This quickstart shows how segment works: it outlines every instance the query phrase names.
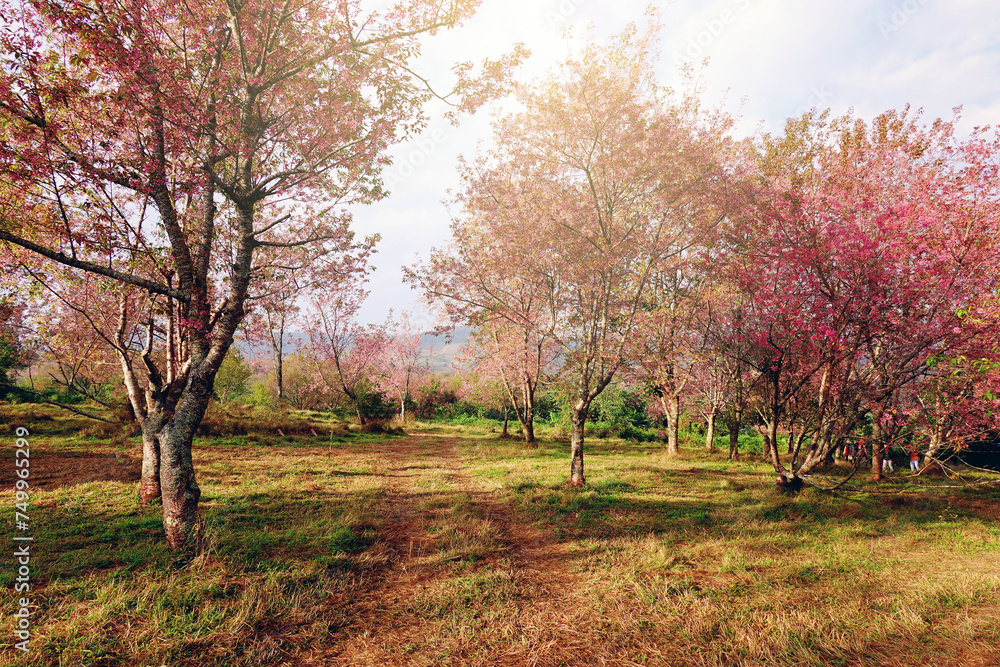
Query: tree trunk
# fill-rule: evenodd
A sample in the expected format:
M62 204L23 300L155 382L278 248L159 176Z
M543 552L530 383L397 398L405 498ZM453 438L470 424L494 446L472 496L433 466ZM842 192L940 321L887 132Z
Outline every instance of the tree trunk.
M147 433L147 429L151 431L144 422L142 437L143 444L142 449L142 463L139 493L141 502L148 503L161 496L160 470L161 466L160 461L161 454L160 445L155 434L151 432Z
M772 419L766 424L767 428L765 434L765 445L768 457L770 458L776 469L780 471L781 465L777 439L778 435L778 419Z
M269 329L269 336L276 362L276 381L279 401L284 399L283 374L283 351L285 320L285 315L282 313L279 326L277 340L274 336L273 331Z
M716 420L716 415L713 410L706 418L706 451L714 451L715 424Z
M739 434L742 420L742 411L735 408L728 422L729 434L729 461L738 461Z
M525 375L521 380L518 392L514 392L510 384L504 378L504 385L516 416L522 428L526 446L533 448L537 448L537 442L535 437L533 425L534 407L534 387L529 376ZM520 394L520 403L516 397Z
M777 422L773 420L766 424L766 428L762 434L764 442L764 449L765 457L769 459L777 458L777 449L776 445L777 429Z
M507 439L509 436L508 428L509 416L509 408L505 407L504 412L504 418L502 432L500 437L503 439Z
M877 481L875 482L883 481L884 477L882 470L883 461L882 450L877 448L872 456L871 471L871 475L872 481ZM875 446L878 447L877 443Z
M355 411L359 421L359 425L363 427L367 425L368 421L365 416L362 407L361 398L354 389L349 389L346 385L342 385L344 393L355 406Z
M789 431L789 452L792 456L792 466L795 466L799 460L799 456L806 436L807 429L804 423L801 429L793 436L791 427ZM823 457L819 456L819 451L827 451L827 449L823 449L819 447L818 434L814 436L812 444L807 453L807 461L814 458L820 461Z
M537 442L534 431L533 425L534 407L535 397L534 392L535 388L529 378L525 378L522 388L524 408L524 416L522 420L522 425L524 432L526 446L530 448L537 448Z
M873 436L871 441L872 453L872 460L871 473L872 481L883 481L884 477L882 469L883 461L883 434L880 427L881 411L875 420L873 431Z
M679 454L679 428L680 406L680 396L677 394L669 396L664 396L661 401L667 420L667 454L672 456Z
M571 410L572 431L571 438L571 468L570 483L575 487L582 487L585 483L583 450L585 425L589 412L589 404L579 401Z
M769 446L769 456L773 466L777 474L776 483L778 487L785 491L798 492L802 487L803 483L801 478L792 470L790 475L784 468L780 460L779 450L777 446L777 439L778 419L771 419L767 425L767 431L765 436L766 442Z
M941 419L935 426L932 432L929 446L922 458L920 469L922 471L934 462L939 451L943 448L946 441L947 434L947 430L944 424L945 420Z
M201 491L196 481L192 458L192 448L194 435L204 416L212 393L214 378L218 368L204 362L190 372L183 395L174 412L157 435L160 446L160 483L163 505L163 519L168 547L172 550L183 550L187 545L197 523L197 510Z
M184 549L197 523L197 509L200 496L200 489L196 482L191 454L193 437L187 424L168 430L161 446L162 463L160 471L160 482L163 504L163 521L168 547L176 551ZM197 421L193 427L197 428Z
M283 377L283 353L280 348L277 353L276 374L276 378L278 394L278 400L284 400Z

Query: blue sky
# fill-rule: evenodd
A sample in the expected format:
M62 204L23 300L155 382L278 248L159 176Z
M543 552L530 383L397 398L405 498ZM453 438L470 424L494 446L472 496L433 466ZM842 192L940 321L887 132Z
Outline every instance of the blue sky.
M952 108L963 106L961 129L1000 122L1000 4L994 0L841 0L832 3L809 0L678 0L667 3L651 3L662 11L660 78L667 84L679 81L678 62L710 60L702 73L708 103L719 103L740 116L740 132L779 130L785 119L815 106L841 113L853 108L862 118L905 105L924 109L926 120L953 117ZM489 111L480 113L456 127L441 119L441 107L430 107L431 123L422 136L393 150L395 163L385 175L393 195L378 204L354 210L356 232L382 234L368 300L360 316L367 321L384 321L389 309L409 311L417 324L429 329L434 323L415 292L402 283L401 268L449 242L449 212L442 202L457 184L457 156L471 157L491 139ZM463 27L428 40L420 72L447 85L450 63L461 60L477 62L504 52L515 42L523 42L534 54L517 75L527 81L544 75L554 64L571 53L575 43L592 29L600 38L620 32L630 21L642 24L649 2L638 0L485 0L478 16ZM388 3L369 0L363 4L377 8ZM568 26L575 37L565 37Z

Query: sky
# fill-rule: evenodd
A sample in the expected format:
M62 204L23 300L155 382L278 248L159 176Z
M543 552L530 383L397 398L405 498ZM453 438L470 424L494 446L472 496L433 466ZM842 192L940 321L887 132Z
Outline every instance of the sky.
M533 53L517 72L517 79L528 83L544 76L591 34L602 40L621 32L630 22L644 26L647 7L657 7L663 24L657 73L664 84L678 84L683 63L699 67L707 104L718 104L739 117L738 132L779 131L789 116L798 116L813 107L870 118L887 109L922 108L926 120L954 118L954 107L963 106L959 130L1000 123L1000 3L995 0L738 0L680 0L656 3L640 0L485 0L477 16L462 27L428 39L417 71L447 88L451 63L496 58L520 41ZM429 105L430 122L422 135L392 149L394 163L383 175L392 195L377 204L354 210L354 228L359 235L381 235L369 288L370 294L359 316L365 322L382 322L391 311L409 313L414 323L427 330L437 323L418 293L402 282L402 267L427 258L431 249L449 244L449 189L458 188L458 156L473 157L491 142L491 116L510 108L510 103L499 102L454 126L442 118L443 106ZM365 4L376 9L389 3L369 0Z

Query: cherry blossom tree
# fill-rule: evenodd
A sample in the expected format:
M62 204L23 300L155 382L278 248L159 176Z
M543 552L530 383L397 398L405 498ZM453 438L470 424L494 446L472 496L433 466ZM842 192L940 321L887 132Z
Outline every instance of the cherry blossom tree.
M460 381L457 398L462 401L480 406L488 410L503 414L500 438L505 439L510 438L509 426L511 409L511 400L507 389L498 378L479 373L477 368L477 350L474 346L474 340L470 338L457 355L455 368L456 374Z
M741 319L747 341L739 359L755 373L772 461L780 485L797 489L807 474L826 459L836 444L870 412L878 424L895 392L926 374L929 360L959 348L983 330L961 326L962 312L980 312L998 288L998 249L994 241L998 223L997 172L998 140L980 131L963 140L955 136L953 123L938 121L928 127L906 111L885 113L869 124L848 116L834 119L815 113L790 122L783 137L764 137L758 152L758 186L742 211L732 216L734 239L726 269L737 290L746 295ZM786 466L775 445L779 426L796 404L800 413L808 405L815 433L810 444Z
M355 283L371 270L369 260L379 239L378 235L370 236L356 244L352 235L343 238L339 246L324 245L317 249L300 246L263 248L258 269L259 283L267 286L265 291L249 299L248 313L242 328L245 337L250 344L264 343L273 355L278 400L285 400L284 361L289 337L300 322L301 309L300 301L307 299L310 292L321 290L328 293L352 289Z
M380 372L375 379L377 388L393 396L399 406L400 421L405 423L407 417L406 404L410 401L413 390L422 376L428 372L429 366L427 359L429 351L423 344L420 332L416 329L405 312L398 322L393 322L391 313L385 328L388 335L388 343L383 351Z
M307 318L308 343L305 349L311 362L315 388L331 396L342 396L349 401L361 425L367 426L372 418L367 408L372 392L379 391L385 380L384 373L386 355L392 340L386 325L362 325L355 318L366 294L358 287L352 290L317 293L312 300Z
M547 374L551 372L558 350L551 340L541 335L534 329L501 320L484 325L470 336L463 348L463 357L474 368L481 383L499 388L505 398L505 415L510 407L519 421L527 447L538 447L534 429L534 422L538 391Z
M678 257L652 275L646 300L637 318L636 331L626 342L631 363L630 376L650 388L667 423L667 452L671 455L679 454L679 428L681 417L682 396L689 392L689 385L704 362L699 356L703 346L703 339L696 325L701 306L699 295L699 278L682 258Z
M703 351L694 365L691 380L690 394L692 402L697 408L705 423L705 450L712 451L715 447L715 438L717 422L733 392L733 370L736 364L725 356ZM738 426L736 427L738 441Z
M14 188L0 190L0 238L23 264L90 273L125 288L118 307L119 330L139 319L147 334L142 349L118 348L125 385L143 432L143 500L162 496L166 540L172 549L184 548L195 524L199 492L191 457L191 441L207 407L215 376L246 313L248 299L262 292L258 260L261 249L351 247L350 253L363 253L362 244L351 246L348 207L384 197L379 171L387 164L386 149L424 126L423 104L433 93L408 64L420 52L420 36L459 24L475 10L478 0L413 0L379 12L365 12L358 1L255 0L250 2L135 0L83 4L69 0L25 0L0 7L0 46L7 57L0 73L0 170ZM486 63L483 77L474 76L470 64L458 66L458 107L469 111L494 93L511 60Z
M695 96L673 96L656 85L651 54L656 26L645 34L629 29L609 48L590 43L577 58L567 61L554 76L519 91L524 111L501 120L496 127L496 149L465 167L465 187L456 201L462 212L452 224L453 245L433 253L428 264L414 268L409 276L455 320L478 325L481 320L505 320L553 341L558 346L562 372L572 388L571 484L585 484L583 461L584 427L592 403L627 362L625 342L634 335L652 274L665 259L678 254L718 222L719 215L705 195L719 182L718 154L729 119L700 112Z

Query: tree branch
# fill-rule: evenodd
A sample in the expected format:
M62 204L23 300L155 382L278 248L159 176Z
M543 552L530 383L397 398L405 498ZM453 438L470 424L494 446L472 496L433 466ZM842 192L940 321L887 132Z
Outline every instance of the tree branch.
M51 249L15 235L5 230L0 230L0 240L17 245L61 264L107 277L119 282L139 287L153 293L169 297L185 303L189 303L188 295L181 291L173 289L156 282L84 260L77 259Z

